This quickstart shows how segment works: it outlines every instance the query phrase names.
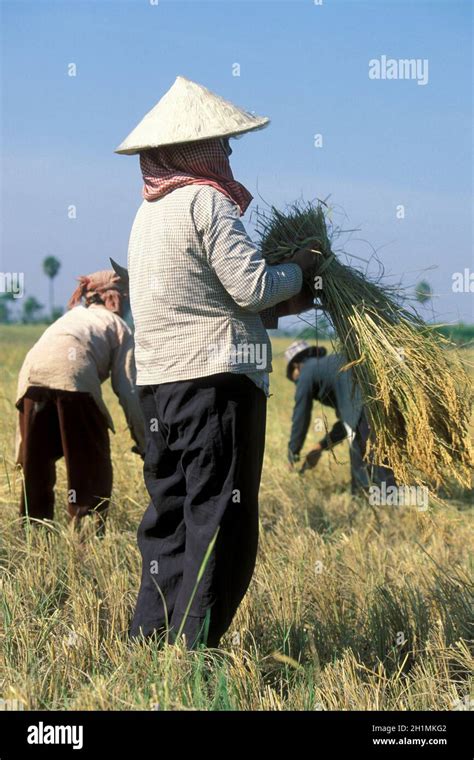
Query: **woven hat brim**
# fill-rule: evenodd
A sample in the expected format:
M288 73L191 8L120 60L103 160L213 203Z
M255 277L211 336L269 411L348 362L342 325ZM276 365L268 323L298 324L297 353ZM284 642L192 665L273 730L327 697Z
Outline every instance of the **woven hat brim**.
M123 155L133 155L141 152L147 150L168 145L174 145L188 143L198 142L211 139L230 137L264 129L270 122L269 117L262 117L261 122L252 126L244 127L230 131L226 131L218 132L214 131L197 138L186 140L179 139L165 142L140 144L125 148L117 147L114 152Z

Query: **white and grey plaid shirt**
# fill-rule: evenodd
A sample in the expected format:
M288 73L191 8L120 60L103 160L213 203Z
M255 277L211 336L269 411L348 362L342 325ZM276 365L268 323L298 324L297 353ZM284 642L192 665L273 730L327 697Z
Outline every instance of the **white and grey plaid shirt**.
M131 232L128 258L131 306L135 325L135 356L138 385L158 384L201 377L222 372L245 373L263 389L266 384L266 373L271 372L271 344L259 313L298 293L302 286L302 272L296 264L267 265L246 232L235 204L215 188L207 185L186 185L153 202L144 201L138 211Z

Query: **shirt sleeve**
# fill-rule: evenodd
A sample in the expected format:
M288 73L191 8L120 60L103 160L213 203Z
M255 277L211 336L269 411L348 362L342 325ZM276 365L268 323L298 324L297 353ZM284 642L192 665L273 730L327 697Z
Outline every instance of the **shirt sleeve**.
M289 445L289 448L294 455L299 453L304 443L307 434L311 419L313 400L313 388L311 374L302 372L298 381L295 397L295 404L292 419L292 427Z
M112 353L111 381L113 389L125 414L131 434L141 453L145 452L145 441L144 422L139 403L136 387L136 373L134 357L134 343L132 334L125 322L123 326L119 326L117 330L118 342Z
M292 263L268 265L262 257L257 247L249 237L239 217L237 206L219 191L207 186L197 193L193 208L194 219L209 263L227 292L240 307L254 313L260 312L295 295L301 290L303 279L300 267Z

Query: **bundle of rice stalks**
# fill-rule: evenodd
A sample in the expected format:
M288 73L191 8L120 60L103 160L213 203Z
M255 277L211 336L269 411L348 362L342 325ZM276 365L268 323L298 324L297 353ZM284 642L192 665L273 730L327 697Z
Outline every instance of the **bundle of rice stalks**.
M393 288L381 285L354 267L342 263L334 252L334 240L343 232L330 222L325 202L315 204L296 203L284 213L273 207L268 211L257 211L257 227L263 256L272 264L288 260L297 250L308 249L314 252L314 270L306 281L331 321L347 363L342 371L351 368L362 393L372 432L367 456L376 464L388 464L393 470L398 483L426 487L434 492L442 485L447 489L452 481L469 488L472 453L468 429L472 397L469 379L453 346L417 315L403 306Z

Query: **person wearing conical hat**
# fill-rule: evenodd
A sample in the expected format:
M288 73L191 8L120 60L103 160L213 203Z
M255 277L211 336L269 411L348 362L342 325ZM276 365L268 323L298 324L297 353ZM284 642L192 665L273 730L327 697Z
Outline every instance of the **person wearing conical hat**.
M234 177L230 165L230 137L265 128L269 118L253 115L183 77L178 77L169 91L117 148L117 154L139 154L144 200L137 213L130 236L128 263L132 312L135 326L137 377L147 439L144 475L151 501L138 528L138 542L142 557L142 579L130 632L132 638L164 633L173 641L182 633L189 648L202 644L216 647L229 626L250 582L255 565L258 536L258 496L264 448L266 405L272 348L264 326L277 326L278 317L312 308L312 295L303 288L303 271L310 270L313 256L304 250L297 253L292 262L268 267L240 221L253 197Z
M127 283L113 270L103 270L81 277L68 305L69 310L51 325L46 330L28 353L20 370L16 405L19 411L17 459L23 470L24 484L21 497L20 514L30 520L53 520L54 514L55 462L64 455L68 481L68 513L78 527L86 514L97 514L97 533L103 534L112 486L112 470L108 428L114 430L112 419L102 398L101 385L108 377L125 413L137 453L144 453L144 427L135 387L134 345L131 331L122 317L126 311L128 299Z
M291 344L285 352L287 378L296 384L296 389L291 431L288 447L288 459L291 469L298 462L310 425L314 399L335 410L337 420L333 426L305 457L300 473L315 468L324 452L330 450L345 440L349 441L351 472L351 490L354 495L368 488L371 484L379 485L384 481L389 485L395 484L393 473L389 468L366 463L364 459L369 433L369 428L359 388L355 383L351 369L342 370L347 361L340 352L327 355L326 348L319 346L310 346L305 340L297 340Z

